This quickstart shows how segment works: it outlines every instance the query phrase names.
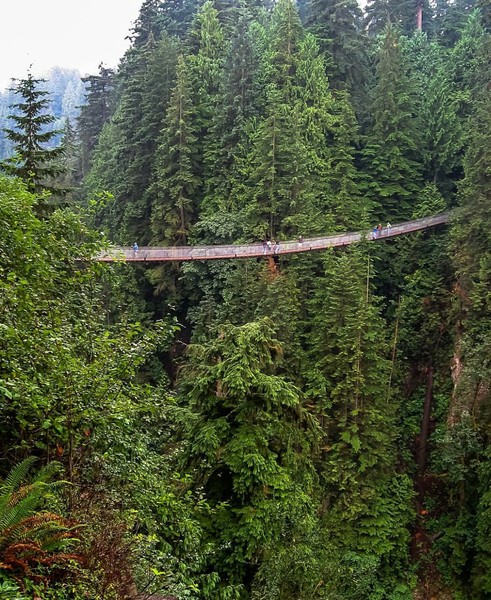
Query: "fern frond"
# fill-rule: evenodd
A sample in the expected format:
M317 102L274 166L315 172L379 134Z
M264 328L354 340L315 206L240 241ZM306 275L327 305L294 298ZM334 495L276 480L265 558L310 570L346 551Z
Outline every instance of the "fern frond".
M56 565L63 569L68 561L82 562L80 556L65 552L71 544L78 542L77 533L80 529L80 525L57 514L49 512L36 512L51 490L58 485L63 485L67 482L51 482L52 477L59 471L59 463L51 463L39 471L31 483L23 484L35 459L30 457L14 467L5 480L0 483L0 568L29 578L45 580L44 572L35 571L40 567Z
M19 488L26 477L30 469L37 459L34 457L29 457L13 467L5 479L0 485L0 496L9 495L18 488Z
M0 539L1 539L5 530L7 530L14 525L30 516L35 509L39 501L39 497L36 495L32 495L23 499L23 500L12 506L4 507L3 511L0 509Z
M33 482L34 484L45 483L51 483L54 477L61 474L63 472L63 468L61 464L55 461L52 461L46 465L41 468L37 473ZM57 485L62 484L69 483L67 482L58 480L56 483Z
M13 539L23 540L28 539L32 539L41 540L53 534L63 533L67 531L71 523L60 516L50 513L39 513L25 518L16 522L11 526L0 532L0 550L3 538L4 544L9 543Z

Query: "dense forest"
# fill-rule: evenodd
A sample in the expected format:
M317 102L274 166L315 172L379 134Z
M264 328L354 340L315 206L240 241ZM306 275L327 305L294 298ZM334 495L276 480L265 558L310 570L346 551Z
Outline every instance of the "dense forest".
M131 45L116 70L103 68L83 81L84 99L75 122L59 123L49 107L51 91L29 72L11 93L6 138L13 153L0 164L0 598L14 600L410 600L491 598L491 8L488 0L368 0L363 12L355 0L144 0L131 33ZM361 242L342 248L252 259L154 263L100 263L92 259L109 244L173 246L291 240L347 231L368 231L378 223L397 223L446 211L451 215L449 224L391 239Z

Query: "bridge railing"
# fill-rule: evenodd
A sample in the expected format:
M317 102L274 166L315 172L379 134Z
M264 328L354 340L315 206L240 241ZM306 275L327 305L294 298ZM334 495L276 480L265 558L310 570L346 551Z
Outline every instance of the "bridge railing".
M297 241L283 241L269 249L262 244L243 244L203 246L147 247L140 247L136 253L131 247L114 247L96 257L97 261L133 261L137 262L148 261L181 261L256 257L264 255L285 254L304 252L351 244L363 239L372 239L374 233L370 232L353 232L306 239L301 242ZM381 234L373 239L381 239L423 229L447 222L449 216L447 212L435 216L423 218L383 228Z

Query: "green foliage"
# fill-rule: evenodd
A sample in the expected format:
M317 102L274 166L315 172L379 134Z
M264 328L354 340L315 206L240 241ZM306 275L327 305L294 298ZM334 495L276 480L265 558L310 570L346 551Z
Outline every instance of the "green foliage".
M29 458L15 466L0 484L0 569L18 578L38 578L47 581L56 574L56 569L63 569L81 560L82 557L65 552L76 542L79 528L76 524L58 515L47 511L44 507L53 487L49 482L59 470L59 465L52 463L41 469L32 482L26 484L25 479L35 459Z
M424 174L426 179L448 193L454 191L451 180L460 174L464 141L463 129L459 115L465 94L457 88L448 65L447 57L435 41L429 41L426 35L419 33L408 40L407 49L408 58L413 65L411 74L416 79L419 98L418 103L421 108L421 119L425 124L422 134Z
M80 133L80 167L81 175L85 176L89 170L92 154L104 125L108 120L112 111L112 93L114 86L114 70L107 68L100 64L98 75L92 75L83 79L87 89L85 102L81 108L78 122L78 126Z
M113 383L120 378L130 379L146 356L146 343L137 341L142 329L137 325L106 331L104 317L101 313L102 289L96 277L100 269L97 265L80 268L80 261L98 251L99 236L89 232L75 215L65 212L56 212L41 223L31 212L32 199L13 183L2 180L2 218L6 225L2 230L2 245L5 249L0 266L5 275L3 279L1 301L5 317L1 331L2 344L9 349L2 356L1 376L3 395L0 405L3 414L2 431L2 452L15 443L10 449L21 455L33 445L47 457L66 454L72 462L77 444L85 445L88 436L83 432L110 415L116 416L123 399L121 395L122 389ZM126 390L131 394L131 383Z
M176 86L172 94L162 141L159 147L156 162L157 176L153 187L154 197L152 207L152 226L155 241L172 245L186 243L196 209L195 195L200 181L198 176L196 140L193 109L191 104L190 91L187 73L188 67L184 58L181 54L178 59Z
M330 80L335 88L348 89L358 94L362 92L368 72L368 60L366 44L362 34L362 12L359 4L356 0L340 3L333 0L310 0L308 3L307 24L316 34L330 59L329 72Z
M96 597L107 579L112 589L122 589L118 582L129 569L129 558L123 560L115 549L126 547L115 533L118 520L142 529L134 563L142 587L149 583L146 579L150 566L163 573L149 581L156 590L190 590L198 584L202 557L200 529L196 522L196 495L181 493L187 482L174 472L165 447L169 440L164 409L166 396L163 375L146 360L166 349L176 328L170 323L145 331L141 324L127 324L119 302L118 279L96 264L81 264L100 248L101 237L86 230L76 216L57 211L41 222L31 210L35 199L14 181L2 180L1 220L3 237L0 267L5 275L2 279L2 313L8 315L1 327L3 352L0 375L1 453L22 456L32 451L46 460L55 455L64 465L71 485L67 490L69 508L87 522L92 546L86 550L93 563L94 580L85 583ZM107 506L105 539L114 540L109 548L94 534L93 525L99 502ZM22 516L20 508L29 508L36 495L31 494L14 514ZM107 317L115 309L119 320L108 326ZM111 564L120 565L121 573L115 573ZM105 297L111 290L116 294L110 301Z
M54 178L64 171L58 160L64 152L64 146L50 147L50 143L60 131L49 130L45 127L55 121L55 117L45 111L48 104L47 91L40 88L40 84L46 83L44 79L35 79L32 74L28 73L27 78L19 81L17 86L12 90L21 97L19 101L10 107L13 111L9 118L16 124L15 129L5 129L6 136L14 143L15 155L10 159L2 162L1 166L4 172L22 179L30 191L39 194L43 192L62 193L61 189L52 183Z
M368 0L365 11L366 15L366 24L368 29L368 33L372 35L378 35L389 25L396 27L405 35L409 36L416 31L416 12L417 6L421 6L423 13L423 31L431 31L432 27L433 4L426 0L420 0L418 4L411 0Z
M27 597L22 594L17 584L13 580L7 579L0 573L0 590L1 598L5 600L27 600Z
M383 219L402 220L410 215L415 196L420 189L421 169L421 134L418 116L419 110L413 82L407 72L407 67L401 47L402 40L392 26L385 29L378 55L376 77L376 83L373 93L372 111L373 117L373 127L368 136L363 151L364 170L369 177L365 188L376 206L375 212Z
M309 492L316 481L309 455L315 436L315 427L300 405L299 390L276 374L277 364L281 359L281 348L273 336L274 332L270 320L265 319L239 327L224 326L216 339L204 346L190 346L191 357L181 382L181 396L189 401L189 409L182 412L186 421L185 452L188 471L196 475L215 512L204 525L216 543L214 565L232 583L240 583L247 572L253 573L265 548L280 539L302 529L304 520L312 517L312 509Z
M473 587L476 594L488 594L491 590L491 583L489 569L491 556L490 537L491 515L490 471L489 450L488 448L484 455L483 460L479 467L479 475L480 497L477 509L476 528L476 555L473 567Z
M68 499L73 510L85 512L93 566L86 592L94 597L124 597L127 586L181 598L356 599L409 599L419 576L419 594L438 596L438 568L457 596L481 597L488 591L488 472L490 347L489 168L489 50L485 7L472 14L471 3L423 2L423 33L415 34L415 1L369 1L365 33L357 6L350 2L209 2L145 0L134 29L131 47L123 58L110 97L112 114L98 134L84 188L101 201L93 221L119 243L227 243L365 229L370 221L396 221L438 213L457 202L450 247L443 228L345 250L246 260L102 267L79 262L104 243L73 216L59 211L45 225L34 218L25 192L8 188L20 204L6 202L0 303L7 328L2 329L0 449L20 458L29 454L60 458L82 493ZM416 466L426 396L430 401L426 469ZM83 593L65 588L48 591L54 598ZM151 322L172 311L183 327L166 318L155 327ZM92 145L99 121L94 119L86 136ZM436 373L432 389L425 389L427 370ZM307 33L298 12L313 28Z
M335 523L345 523L335 528L340 540L350 538L345 549L371 553L390 561L401 561L398 573L402 574L407 558L408 535L403 523L408 523L412 515L409 503L412 495L410 483L406 477L394 476L394 464L390 459L395 433L393 421L395 406L391 398L389 383L389 366L385 356L386 352L384 327L370 289L370 278L373 268L369 257L359 250L336 257L329 254L325 263L325 277L319 280L312 303L312 321L314 328L311 335L310 362L307 392L314 403L322 424L323 440L320 468L326 505L331 506L325 518L328 527L335 527Z

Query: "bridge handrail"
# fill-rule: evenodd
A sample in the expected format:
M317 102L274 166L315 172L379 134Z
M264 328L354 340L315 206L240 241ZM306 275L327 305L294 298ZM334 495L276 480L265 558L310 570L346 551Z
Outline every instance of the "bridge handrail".
M279 241L279 250L275 250L274 245L270 250L264 248L263 243L189 246L154 247L150 246L140 247L137 253L130 247L113 246L106 252L101 253L94 259L100 261L167 261L198 260L228 258L244 258L265 255L294 253L324 249L330 247L347 245L365 239L372 239L373 233L365 230L304 239L302 243L297 240ZM381 236L374 239L382 239L448 222L449 212L444 212L434 216L425 217L383 228Z

